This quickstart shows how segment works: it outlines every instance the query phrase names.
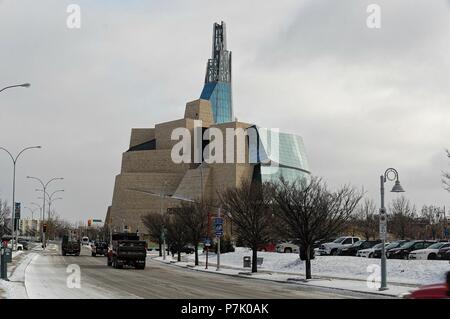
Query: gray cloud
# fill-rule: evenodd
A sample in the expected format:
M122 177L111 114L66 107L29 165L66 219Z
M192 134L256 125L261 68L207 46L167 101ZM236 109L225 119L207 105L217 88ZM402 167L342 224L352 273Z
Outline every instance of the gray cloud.
M382 6L382 29L370 30L365 27L367 1L308 1L286 0L274 2L249 1L231 2L207 1L113 1L103 2L79 1L82 9L82 30L70 30L65 27L66 7L72 1L42 1L2 1L0 13L0 62L0 84L31 82L32 88L12 90L0 96L0 144L17 152L22 145L43 144L43 149L25 154L18 166L17 198L26 204L36 200L35 185L24 178L29 174L47 178L63 175L66 179L53 188L65 187L64 201L54 203L61 215L74 221L91 217L103 217L111 200L115 174L119 174L121 153L127 149L131 127L146 127L182 116L185 102L197 98L201 90L206 60L209 56L212 22L222 20L228 23L229 48L233 51L234 99L237 116L242 120L303 135L313 170L336 185L348 182L366 188L370 197L378 198L378 176L386 167L398 167L409 196L417 205L432 203L450 206L448 194L440 187L440 171L448 168L443 149L448 146L449 92L449 11L445 1L395 1L376 1ZM10 199L11 166L6 156L0 155L0 196Z

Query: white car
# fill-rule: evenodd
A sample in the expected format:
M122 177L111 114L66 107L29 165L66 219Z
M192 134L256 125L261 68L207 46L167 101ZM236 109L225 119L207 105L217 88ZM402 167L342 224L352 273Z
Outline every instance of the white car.
M299 253L300 249L299 246L291 242L282 242L284 243L277 244L276 247L276 251L279 253Z
M17 251L18 250L23 251L24 249L23 250L23 245L19 243L14 243L14 245ZM12 247L11 240L9 243L8 241L7 247L10 248Z
M437 256L439 249L443 248L450 247L450 242L439 242L431 245L425 249L423 249L415 250L409 253L409 259L412 260L432 260L437 259Z
M322 244L319 248L317 252L321 255L337 255L339 249L346 247L348 247L352 245L358 241L360 241L360 237L345 236L344 237L340 237L332 242Z
M370 248L366 249L359 250L356 255L358 257L373 258L373 254L375 250L382 247L382 243L380 243ZM390 243L385 243L385 247L386 246Z

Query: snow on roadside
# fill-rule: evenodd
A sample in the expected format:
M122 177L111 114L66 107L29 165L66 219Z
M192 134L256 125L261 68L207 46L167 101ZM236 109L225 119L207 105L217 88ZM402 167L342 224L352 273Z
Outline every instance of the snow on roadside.
M448 261L432 260L403 260L389 259L387 263L388 275L388 282L395 283L418 285L437 283L445 281L445 273L450 270L450 265ZM372 265L380 266L380 259L373 259L357 257L343 256L317 256L312 262L312 272L313 276L330 277L365 280L374 272L367 268ZM263 270L296 275L304 275L305 271L305 263L299 259L298 254L290 254L267 252L258 252L258 257L264 257L263 265L258 269ZM237 247L235 252L229 253L221 254L221 265L230 267L243 269L243 256L251 256L251 250L246 248ZM211 253L209 259L211 263L216 263L216 255ZM203 263L205 260L205 255L201 254L199 257ZM194 255L189 255L189 260L194 261Z

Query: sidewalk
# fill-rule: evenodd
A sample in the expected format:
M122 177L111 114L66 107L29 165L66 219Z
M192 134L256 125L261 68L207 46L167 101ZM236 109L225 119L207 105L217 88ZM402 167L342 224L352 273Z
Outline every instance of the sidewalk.
M36 254L32 252L26 253L22 251L13 251L13 262L8 264L8 281L0 279L0 298L15 299L28 299L28 297L25 286L25 270Z
M185 256L182 256L182 261L178 262L176 256L173 260L171 255L168 254L165 261L157 255L150 254L147 256L156 261L184 268L188 268L192 270L238 277L273 281L275 282L301 285L306 286L326 288L378 295L383 296L400 297L419 286L413 285L388 283L388 290L383 291L379 291L376 283L369 283L365 280L331 277L313 276L313 279L305 280L302 274L283 273L269 270L258 270L258 273L251 273L250 269L246 268L233 267L229 266L222 266L218 272L216 263L212 262L208 262L208 269L205 269L205 263L200 260L199 266L195 266L193 261L188 260Z

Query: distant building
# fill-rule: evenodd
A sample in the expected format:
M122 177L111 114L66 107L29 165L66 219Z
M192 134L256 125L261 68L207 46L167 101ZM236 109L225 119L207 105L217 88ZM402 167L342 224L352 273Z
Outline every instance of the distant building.
M186 104L184 117L172 121L156 124L154 128L132 128L128 150L122 154L122 164L120 174L116 176L112 201L111 205L108 209L105 221L113 230L146 233L147 231L141 220L141 216L151 213L164 213L180 205L180 201L205 199L218 201L218 192L229 187L237 187L244 179L262 181L277 179L281 176L289 180L310 177L309 167L302 138L296 135L284 133L274 129L266 129L250 123L233 121L231 98L231 54L226 49L225 23L214 25L213 61L209 60L205 85L201 98ZM189 140L192 151L187 162L176 163L173 159L173 150L180 142L171 135L179 129L189 132ZM223 154L214 154L216 161L205 151L217 142L218 137L212 134L212 130L220 132L223 139Z
M23 219L20 219L19 224L19 236L38 236L40 235L41 225L42 221L38 219L34 219L27 218Z

